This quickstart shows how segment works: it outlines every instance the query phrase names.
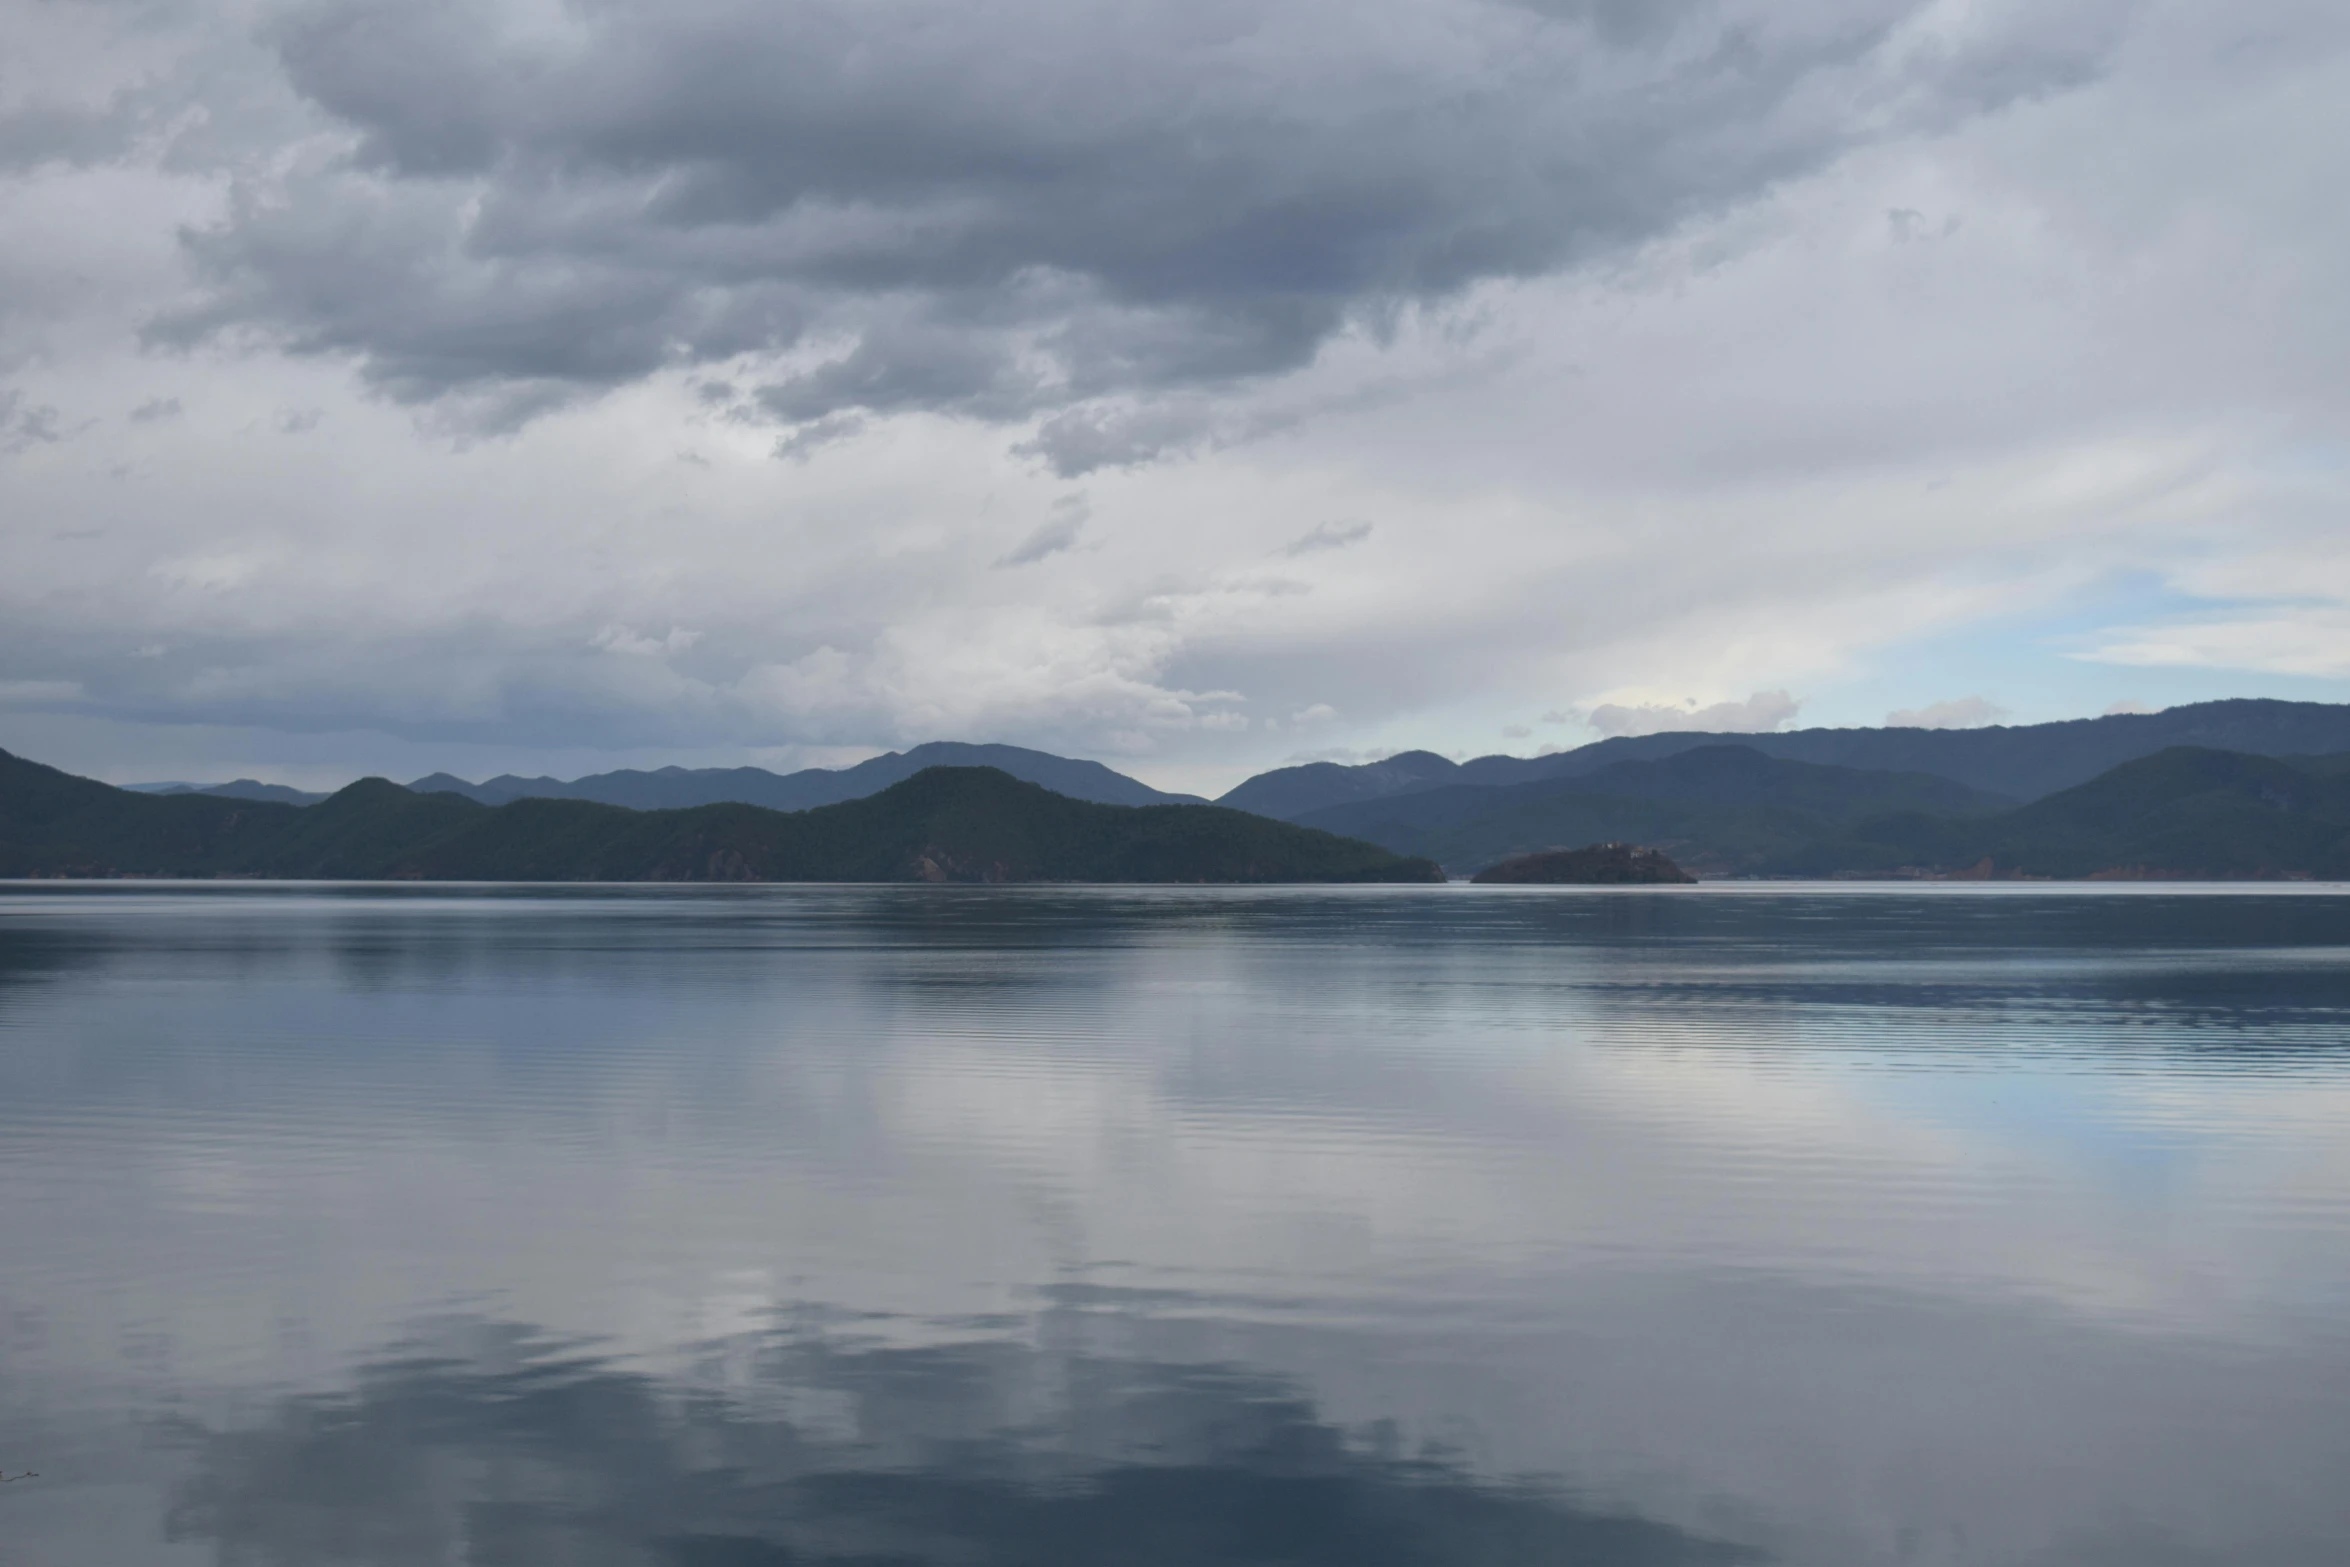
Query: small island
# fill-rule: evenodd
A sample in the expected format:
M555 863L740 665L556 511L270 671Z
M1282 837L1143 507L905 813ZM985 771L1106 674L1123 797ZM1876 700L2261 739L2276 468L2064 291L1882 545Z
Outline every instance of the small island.
M1659 850L1622 843L1601 843L1574 849L1551 850L1514 856L1485 868L1469 879L1478 884L1623 885L1648 884L1696 884L1696 880Z

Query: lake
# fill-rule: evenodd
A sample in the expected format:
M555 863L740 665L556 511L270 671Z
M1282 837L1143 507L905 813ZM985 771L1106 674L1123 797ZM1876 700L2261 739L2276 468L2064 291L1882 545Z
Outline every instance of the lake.
M2337 889L1740 886L1640 889L356 888L125 884L0 887L0 1472L0 1564L759 1567L1029 1564L1969 1564L2259 1567L2350 1562L2350 896Z

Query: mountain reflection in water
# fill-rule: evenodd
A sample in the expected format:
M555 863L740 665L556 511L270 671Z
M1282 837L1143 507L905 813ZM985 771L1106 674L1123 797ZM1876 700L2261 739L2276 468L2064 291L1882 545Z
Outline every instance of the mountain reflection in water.
M358 1561L374 1567L543 1567L590 1562L705 1567L902 1563L1296 1564L1300 1567L1484 1567L1488 1564L1575 1563L1595 1567L1696 1567L1754 1559L1756 1554L1648 1521L1593 1512L1534 1487L1479 1484L1440 1456L1382 1453L1386 1432L1348 1433L1326 1422L1297 1386L1241 1368L1053 1355L1007 1340L900 1349L789 1327L712 1349L739 1371L731 1390L629 1370L537 1329L492 1320L441 1320L364 1367L348 1394L287 1399L269 1418L226 1431L187 1430L197 1461L168 1516L173 1539L214 1545L222 1561L279 1567Z

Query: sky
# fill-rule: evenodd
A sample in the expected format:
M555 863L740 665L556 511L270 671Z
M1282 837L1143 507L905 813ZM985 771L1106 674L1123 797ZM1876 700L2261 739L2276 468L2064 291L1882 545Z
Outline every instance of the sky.
M2238 695L2350 701L2350 8L2313 0L427 0L0 0L0 747L112 781L557 773L667 764L835 765L933 738L1025 743L1205 794L1290 761L1534 751L1659 728L2028 722Z

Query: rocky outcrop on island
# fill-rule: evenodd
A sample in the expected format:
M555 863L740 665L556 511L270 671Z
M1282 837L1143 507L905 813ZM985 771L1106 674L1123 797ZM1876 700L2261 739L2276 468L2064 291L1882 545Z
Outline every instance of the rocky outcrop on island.
M1477 873L1471 880L1480 884L1627 885L1656 884L1695 884L1696 880L1659 850L1622 843L1603 843L1572 849L1542 851L1505 859Z

